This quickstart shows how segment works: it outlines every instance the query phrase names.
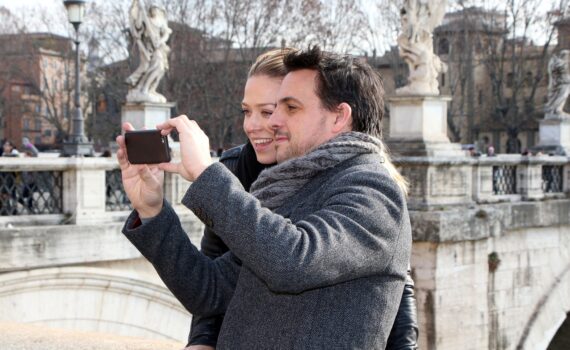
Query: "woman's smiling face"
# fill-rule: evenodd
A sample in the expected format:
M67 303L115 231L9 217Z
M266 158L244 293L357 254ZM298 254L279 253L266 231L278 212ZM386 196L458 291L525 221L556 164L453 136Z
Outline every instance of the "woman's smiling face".
M258 161L263 164L272 164L276 162L276 152L274 142L274 133L269 124L269 118L275 109L275 100L283 78L270 77L266 75L254 75L247 80L244 91L244 97L242 103L242 108L244 116L243 128L247 136L255 151Z

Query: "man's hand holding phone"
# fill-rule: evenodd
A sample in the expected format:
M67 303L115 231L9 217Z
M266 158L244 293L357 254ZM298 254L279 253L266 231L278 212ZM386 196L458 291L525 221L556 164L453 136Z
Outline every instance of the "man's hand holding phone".
M210 153L209 139L203 131L194 120L190 120L184 114L177 117L170 119L162 124L157 125L157 129L161 130L162 135L168 135L174 128L178 132L180 141L181 163L162 163L158 166L165 171L177 173L184 177L188 181L195 181L205 169L213 163Z
M123 185L126 193L134 208L138 213L141 218L146 218L153 217L159 214L162 208L164 195L163 191L164 173L157 165L141 164L134 164L129 161L126 143L125 136L121 135L116 138L119 149L117 153L118 161L121 169ZM135 131L130 123L124 123L122 129L126 132Z

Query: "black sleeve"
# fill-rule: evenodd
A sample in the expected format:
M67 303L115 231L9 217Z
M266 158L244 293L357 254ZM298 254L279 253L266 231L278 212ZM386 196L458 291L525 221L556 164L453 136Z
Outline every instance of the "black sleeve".
M214 347L216 346L218 337L221 327L223 321L224 315L221 315L205 317L198 315L193 315L189 337L187 346L192 345L206 345ZM201 249L202 253L212 259L214 259L222 255L229 249L215 233L214 231L206 227L201 242Z
M416 301L413 282L409 273L404 289L400 305L392 328L389 335L386 350L414 350L418 349L417 341L418 335L418 325L417 318Z

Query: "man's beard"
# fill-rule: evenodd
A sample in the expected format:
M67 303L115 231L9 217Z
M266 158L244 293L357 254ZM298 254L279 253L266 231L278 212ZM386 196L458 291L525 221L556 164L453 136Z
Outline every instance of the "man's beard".
M280 163L290 159L296 158L304 155L308 153L319 146L323 142L308 142L304 144L300 144L295 141L290 132L282 133L281 135L286 135L288 140L288 144L285 150L279 151L279 145L276 145L276 157L277 163ZM326 122L326 118L323 114L320 117L319 125L323 128ZM276 132L274 136L278 136L281 133Z

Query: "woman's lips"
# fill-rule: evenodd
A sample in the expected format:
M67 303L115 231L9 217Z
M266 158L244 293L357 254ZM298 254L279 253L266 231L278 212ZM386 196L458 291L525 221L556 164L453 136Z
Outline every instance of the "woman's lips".
M264 138L262 139L253 139L251 142L255 149L259 151L265 150L271 146L272 146L273 142L273 139L271 138Z

